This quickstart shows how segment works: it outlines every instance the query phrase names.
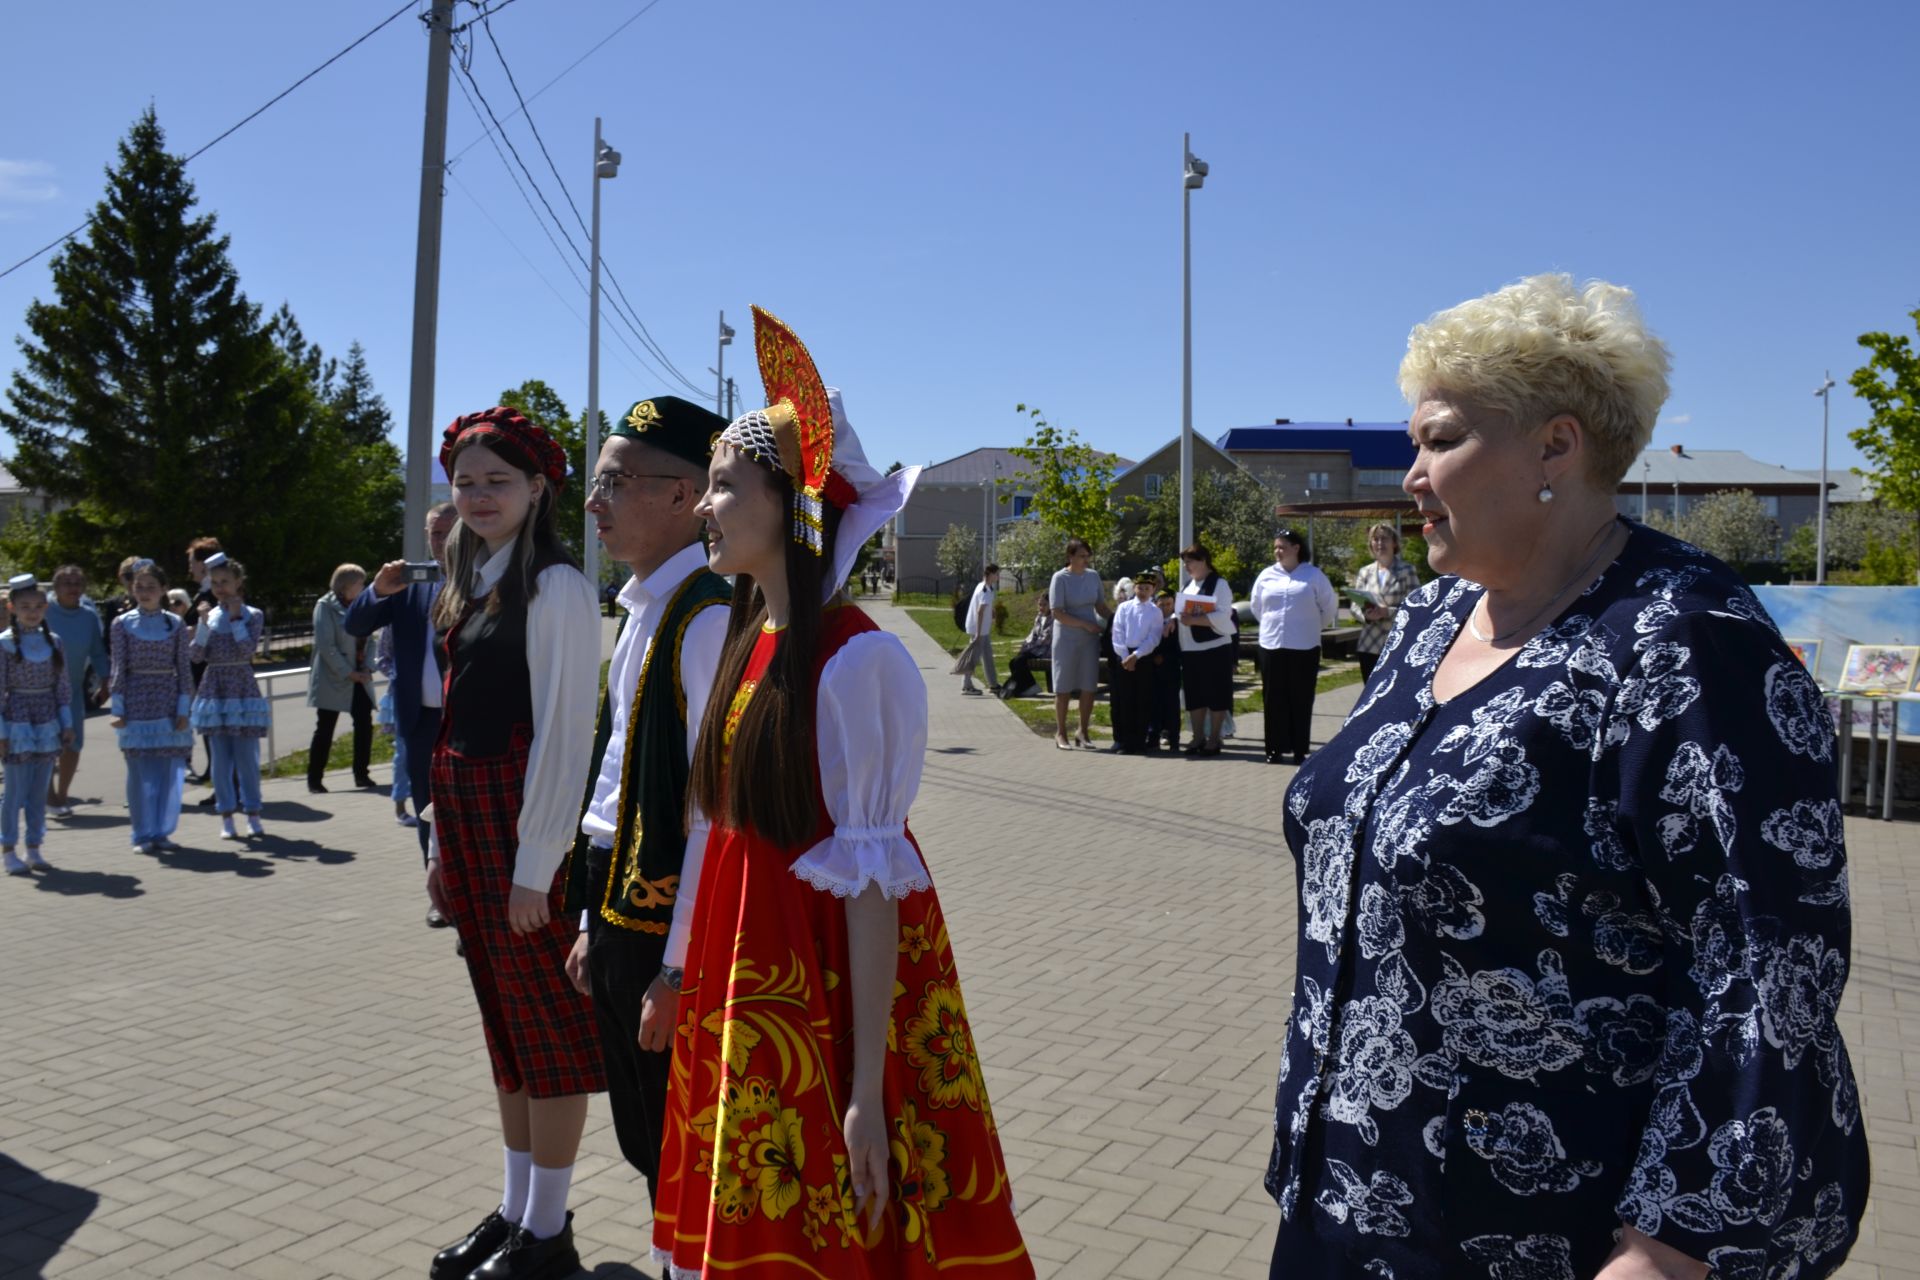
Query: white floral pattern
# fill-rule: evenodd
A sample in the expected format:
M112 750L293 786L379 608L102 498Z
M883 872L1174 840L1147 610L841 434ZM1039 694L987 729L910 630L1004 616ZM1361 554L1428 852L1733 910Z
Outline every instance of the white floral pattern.
M1299 862L1301 941L1267 1185L1283 1207L1277 1257L1312 1235L1302 1254L1405 1280L1571 1280L1596 1272L1624 1221L1739 1280L1814 1280L1832 1274L1851 1245L1868 1187L1857 1087L1835 1020L1849 966L1844 828L1833 786L1833 727L1818 693L1751 595L1725 567L1676 540L1635 526L1623 554L1580 599L1482 683L1440 704L1432 677L1483 592L1458 578L1427 583L1403 604L1368 692L1339 737L1298 772L1284 804L1287 839Z

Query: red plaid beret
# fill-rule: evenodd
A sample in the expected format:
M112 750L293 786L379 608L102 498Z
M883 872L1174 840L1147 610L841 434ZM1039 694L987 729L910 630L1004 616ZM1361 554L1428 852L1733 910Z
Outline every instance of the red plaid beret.
M541 474L557 488L565 484L567 460L563 450L547 431L527 419L511 407L497 406L484 411L457 417L444 432L439 462L452 480L452 456L456 443L471 436L523 469Z

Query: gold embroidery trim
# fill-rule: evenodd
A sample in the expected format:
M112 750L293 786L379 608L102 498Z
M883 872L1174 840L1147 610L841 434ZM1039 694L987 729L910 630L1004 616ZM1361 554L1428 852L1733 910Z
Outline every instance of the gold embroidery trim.
M670 926L656 922L632 920L612 910L614 867L618 865L623 847L633 851L632 863L620 891L623 900L638 909L671 904L677 899L678 875L651 882L640 874L638 849L642 832L638 813L630 826L626 822L630 764L640 709L655 654L661 650L658 635L649 647L636 681L623 743L621 783L616 812L619 822L610 856L606 890L599 912L604 921L619 927L660 935L668 933ZM687 709L680 673L680 650L687 628L699 614L724 602L715 599L688 612L671 639L669 665L678 710L684 721ZM661 617L668 617L701 574L697 569L674 593Z

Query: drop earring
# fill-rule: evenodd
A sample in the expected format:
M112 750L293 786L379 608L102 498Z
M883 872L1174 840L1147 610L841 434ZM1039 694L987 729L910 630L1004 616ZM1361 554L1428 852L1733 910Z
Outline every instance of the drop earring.
M1543 504L1552 502L1554 498L1554 494L1550 483L1543 483L1537 495L1538 501Z

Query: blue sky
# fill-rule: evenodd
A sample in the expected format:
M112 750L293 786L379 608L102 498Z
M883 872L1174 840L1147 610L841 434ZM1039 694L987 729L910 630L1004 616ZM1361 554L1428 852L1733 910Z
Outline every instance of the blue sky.
M603 190L605 255L673 363L706 388L719 309L746 335L749 302L790 320L845 398L876 463L928 461L1022 437L1021 400L1105 448L1140 457L1179 430L1180 144L1185 129L1213 174L1194 199L1195 423L1205 433L1274 420L1404 419L1393 376L1410 326L1435 310L1541 269L1628 284L1675 353L1675 383L1656 443L1741 449L1786 466L1817 466L1821 370L1842 379L1861 362L1859 332L1903 328L1920 300L1920 178L1909 161L1911 88L1920 9L1908 0L1827 4L1161 3L794 4L760 0L663 0L532 104L532 113L584 210L594 114L626 162ZM255 302L290 303L310 337L337 354L358 338L398 419L405 418L425 38L408 14L191 167ZM391 0L337 0L325 5L107 0L97 5L15 5L5 24L16 58L0 97L0 267L77 223L96 199L116 141L151 101L176 151L190 152L392 11ZM586 397L586 302L485 141L461 154L447 188L435 423L492 403L500 388L541 376L578 408ZM492 23L524 92L533 92L639 9L644 0L515 0ZM602 405L671 389L608 334L603 343ZM0 321L11 335L49 280L44 260L0 281ZM1858 460L1844 436L1866 413L1843 386L1833 402L1836 466ZM484 37L471 68L497 112L513 97ZM523 124L507 129L564 219L572 219ZM450 155L482 136L459 92L451 97ZM728 351L746 403L759 402L748 344Z

